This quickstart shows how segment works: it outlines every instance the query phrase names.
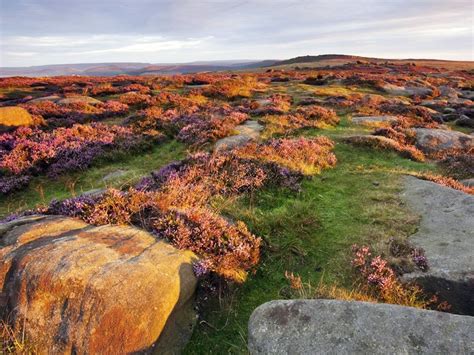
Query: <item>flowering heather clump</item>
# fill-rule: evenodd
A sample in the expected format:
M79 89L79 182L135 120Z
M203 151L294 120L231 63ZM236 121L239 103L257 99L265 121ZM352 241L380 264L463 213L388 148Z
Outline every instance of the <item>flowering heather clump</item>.
M212 83L209 87L204 90L204 95L212 97L221 97L229 99L234 99L240 97L250 97L253 90L257 88L258 84L254 76L244 76L242 77L238 77L225 79Z
M146 107L147 106L151 103L151 97L150 95L133 92L130 92L120 95L119 100L120 103L129 105L130 106Z
M334 110L315 105L311 105L309 106L301 107L296 110L296 113L302 115L307 121L314 122L313 125L318 128L324 128L324 126L335 126L340 122L339 118Z
M147 137L135 135L129 127L111 126L95 123L90 125L75 125L70 128L59 128L50 132L45 132L37 129L25 128L20 128L11 134L7 133L0 135L0 168L6 169L2 179L3 191L13 191L15 186L25 185L29 180L28 176L41 173L46 173L52 178L69 171L80 170L89 167L94 160L107 154L115 154L119 152L127 152L133 149L144 149L147 145Z
M331 152L335 144L326 137L306 138L301 137L294 139L273 139L260 144L256 143L250 143L234 151L236 155L246 158L257 159L268 162L272 162L296 171L300 172L305 175L310 175L317 174L323 169L331 167L336 164L336 156Z
M452 178L444 176L426 173L424 174L420 174L414 175L417 177L426 180L448 187L458 190L462 191L468 194L474 194L474 187L469 187L464 185L458 181Z
M241 221L233 225L224 219L206 210L193 209L184 211L172 210L150 223L152 230L160 237L168 240L179 249L189 249L204 258L206 269L214 272L228 279L238 282L243 282L246 278L246 271L257 265L259 258L260 239L251 234Z
M211 114L209 115L195 115L186 120L189 122L181 129L177 137L178 140L195 146L201 146L207 143L212 142L224 137L231 135L235 127L239 124L248 119L248 115L237 112L232 112L222 117Z
M378 300L383 302L395 304L404 305L421 308L426 308L435 302L435 299L426 300L421 290L417 285L403 284L399 281L395 273L386 260L379 256L373 256L369 247L353 245L352 249L353 253L353 258L351 264L363 281L360 287L363 291L374 296Z
M0 194L4 194L6 195L14 191L18 191L29 184L31 177L28 175L25 175L21 176L0 176Z
M423 153L415 147L411 145L407 144L402 144L393 139L378 135L366 136L360 135L362 136L352 136L343 140L346 142L352 144L356 146L367 147L382 150L388 150L396 152L403 157L408 158L412 160L421 162L425 161L425 157Z

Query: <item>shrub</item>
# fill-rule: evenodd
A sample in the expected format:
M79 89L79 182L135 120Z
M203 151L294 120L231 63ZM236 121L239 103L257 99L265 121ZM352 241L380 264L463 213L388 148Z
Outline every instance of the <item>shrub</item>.
M25 127L32 126L36 126L44 123L41 117L37 115L31 115L28 111L21 107L17 107L13 106L9 107L0 107L0 126L12 127L25 126Z
M263 143L250 143L242 147L235 150L235 154L244 158L258 159L267 162L271 162L299 172L305 175L310 175L317 174L323 169L331 167L336 164L336 156L330 151L334 148L334 143L326 137L306 138L301 137L294 139L273 139Z
M222 117L212 114L196 114L186 119L187 123L179 132L177 136L178 140L194 146L201 146L207 143L213 142L221 138L231 135L235 127L239 124L248 119L248 115L237 112L232 112Z
M259 260L260 239L251 234L242 222L231 224L224 219L206 210L192 209L183 211L171 210L152 222L151 226L153 231L160 237L168 240L178 248L191 250L203 258L200 264L203 273L214 272L227 279L239 282L245 282L247 271L257 265Z

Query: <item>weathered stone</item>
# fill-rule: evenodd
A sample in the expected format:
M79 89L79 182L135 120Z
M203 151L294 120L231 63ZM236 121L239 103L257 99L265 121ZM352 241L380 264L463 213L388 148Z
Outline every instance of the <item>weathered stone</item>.
M386 116L370 116L352 117L352 122L356 124L372 127L389 126L393 123L398 121L398 118L395 116L384 115Z
M25 334L28 340L39 347L39 353L102 353L115 354L151 350L156 342L165 343L170 350L190 336L191 326L195 318L189 310L197 282L191 264L195 257L193 253L179 250L141 230L125 226L91 226L79 220L57 216L43 216L14 221L1 231L0 268L0 288L15 329L19 329L25 324ZM167 322L170 316L172 320L179 319L180 331L169 332Z
M474 178L469 178L471 179L465 179L460 181L464 186L469 187L474 187Z
M381 87L385 90L384 91L392 95L399 96L419 96L424 97L433 95L433 90L432 88L424 87L419 87L411 86L409 87L399 86L391 84L386 84Z
M426 153L437 153L454 149L466 151L474 147L474 137L460 132L448 130L421 128L415 128L416 136L416 147Z
M474 128L474 119L469 117L465 115L463 115L455 122L457 126L463 127Z
M44 123L42 119L38 119L34 117L25 109L21 107L15 106L6 106L4 107L0 107L0 127L4 127L8 128L10 127L29 126L33 126Z
M247 121L243 124L239 125L234 128L238 134L232 136L226 137L217 141L214 148L216 151L229 150L246 144L251 141L256 141L259 139L261 131L263 130L263 126L256 121Z
M446 300L452 305L453 311L457 313L474 315L474 196L428 181L418 179L414 177L406 177L403 196L410 208L422 216L418 231L408 239L416 247L424 249L428 262L429 270L425 272L418 271L403 275L404 280L415 280L427 290L439 293L441 299Z
M394 305L332 300L280 300L266 303L258 307L251 315L248 328L248 346L250 354L302 354L455 354L471 354L474 350L474 317L463 316Z
M64 105L78 103L83 103L87 104L94 105L101 103L101 101L91 97L85 96L72 96L56 101L60 105Z
M445 86L440 86L439 88L441 96L443 97L454 98L458 98L459 94L459 91L451 87Z
M109 181L114 180L118 178L120 178L128 174L128 171L119 169L120 170L114 171L112 172L103 177L102 180L106 182Z
M30 103L37 103L47 101L56 102L61 99L61 97L57 95L49 95L51 96L46 96L33 99L28 101Z

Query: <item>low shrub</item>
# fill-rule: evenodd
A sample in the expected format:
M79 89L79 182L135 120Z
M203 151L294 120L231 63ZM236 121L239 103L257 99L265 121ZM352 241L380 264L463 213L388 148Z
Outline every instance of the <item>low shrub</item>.
M331 140L325 137L307 138L300 137L295 139L273 139L263 143L250 143L234 151L236 155L245 158L256 159L277 164L306 175L318 174L323 169L331 167L336 164L336 158L332 151L334 144Z

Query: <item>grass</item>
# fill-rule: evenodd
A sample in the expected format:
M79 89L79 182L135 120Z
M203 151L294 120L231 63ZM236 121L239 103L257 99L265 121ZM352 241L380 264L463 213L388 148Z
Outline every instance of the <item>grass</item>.
M48 203L53 199L62 199L79 195L84 192L96 189L100 189L108 187L119 187L137 182L142 177L172 161L182 159L185 155L185 146L175 141L170 141L154 146L151 150L136 155L123 157L122 159L111 162L100 162L85 171L78 172L62 176L56 180L52 180L45 177L38 177L32 180L28 188L24 190L6 197L2 197L0 201L0 219L16 211L32 208L39 204L44 204ZM124 172L116 177L105 181L102 179L109 174L118 171Z
M282 190L268 189L251 198L242 198L225 207L223 212L235 219L242 219L256 235L263 237L266 242L261 262L255 274L251 276L245 284L221 298L212 301L203 311L204 319L199 323L185 352L189 354L224 353L246 353L246 343L247 325L250 314L258 306L273 299L285 298L288 282L285 278L285 271L293 272L315 285L321 282L330 286L336 282L350 288L350 271L349 260L350 246L354 243L377 244L392 237L409 236L416 228L418 219L404 205L398 196L401 189L402 174L408 172L434 171L436 166L425 163L418 163L402 158L391 152L381 152L363 148L356 148L339 142L335 149L339 164L334 169L325 171L319 176L304 182L301 193L295 194ZM341 128L327 132L337 140ZM305 134L322 134L316 130Z

